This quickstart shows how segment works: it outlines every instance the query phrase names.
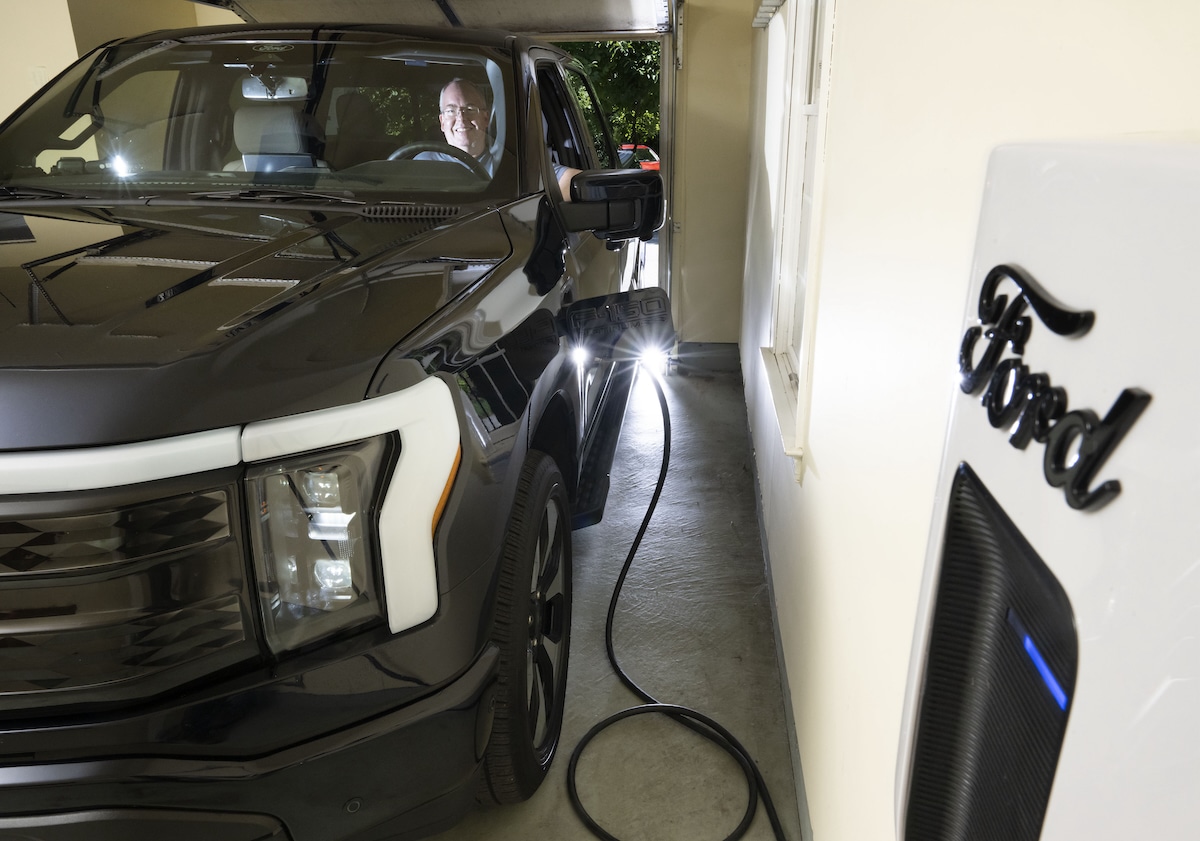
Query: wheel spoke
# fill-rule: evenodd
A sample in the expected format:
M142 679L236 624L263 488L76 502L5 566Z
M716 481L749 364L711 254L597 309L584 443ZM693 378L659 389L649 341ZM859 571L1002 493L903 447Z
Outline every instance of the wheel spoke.
M555 535L550 513L554 508L553 503L548 503L539 525L539 533L536 547L535 562L535 575L539 581L544 574L547 564L552 556Z
M539 734L539 720L541 716L542 690L537 672L537 666L534 658L540 647L531 651L528 686L529 690L528 699L528 717L530 732L534 739L534 744L537 745Z
M558 535L560 528L560 513L558 505L552 500L547 503L543 525L544 530L548 538L548 543L552 544L557 542Z
M534 744L539 747L544 738L553 709L557 679L554 661L544 646L538 646L534 653L536 664L537 679L535 681L530 703L530 729L534 737Z
M556 646L562 642L565 628L564 618L565 614L565 596L562 592L558 592L545 602L543 609L542 631L543 643L548 641Z
M561 571L562 547L562 536L560 530L561 521L558 506L551 502L548 503L541 533L544 543L539 540L539 553L537 557L538 575L538 589L546 599L561 591L561 586L556 586Z

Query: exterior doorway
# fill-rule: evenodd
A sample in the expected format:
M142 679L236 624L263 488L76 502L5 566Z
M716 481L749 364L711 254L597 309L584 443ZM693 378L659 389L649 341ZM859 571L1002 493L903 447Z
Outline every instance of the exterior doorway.
M557 45L575 56L585 67L605 108L621 165L631 168L652 169L661 172L667 196L667 221L651 240L639 244L634 284L639 288L660 286L670 293L670 268L674 131L674 43L670 35L655 36L559 41Z

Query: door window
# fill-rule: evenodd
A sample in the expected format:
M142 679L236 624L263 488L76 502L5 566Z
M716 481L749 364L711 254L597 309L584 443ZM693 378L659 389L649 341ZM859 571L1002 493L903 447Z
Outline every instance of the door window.
M542 99L546 144L553 162L578 169L616 168L615 156L603 113L586 78L574 69L566 69L564 78L558 65L547 63L539 68L538 76Z
M579 71L567 67L565 75L574 97L575 102L582 114L594 149L601 168L616 168L616 162L606 120L588 80Z

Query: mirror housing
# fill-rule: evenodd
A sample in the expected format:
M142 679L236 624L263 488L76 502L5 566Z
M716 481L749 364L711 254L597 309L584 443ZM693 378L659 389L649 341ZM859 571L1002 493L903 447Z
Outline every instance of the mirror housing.
M574 232L591 231L598 237L605 240L650 239L663 224L665 216L664 186L659 172L623 169L619 170L590 170L581 172L571 180L571 201L560 205L567 230Z

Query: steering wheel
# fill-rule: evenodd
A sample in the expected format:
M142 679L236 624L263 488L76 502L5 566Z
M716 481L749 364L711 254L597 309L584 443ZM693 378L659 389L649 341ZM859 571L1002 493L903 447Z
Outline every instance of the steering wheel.
M491 176L485 167L472 155L456 147L441 141L419 141L404 145L390 154L386 160L410 159L423 152L436 152L449 155L470 169L474 175L485 180L490 180Z

